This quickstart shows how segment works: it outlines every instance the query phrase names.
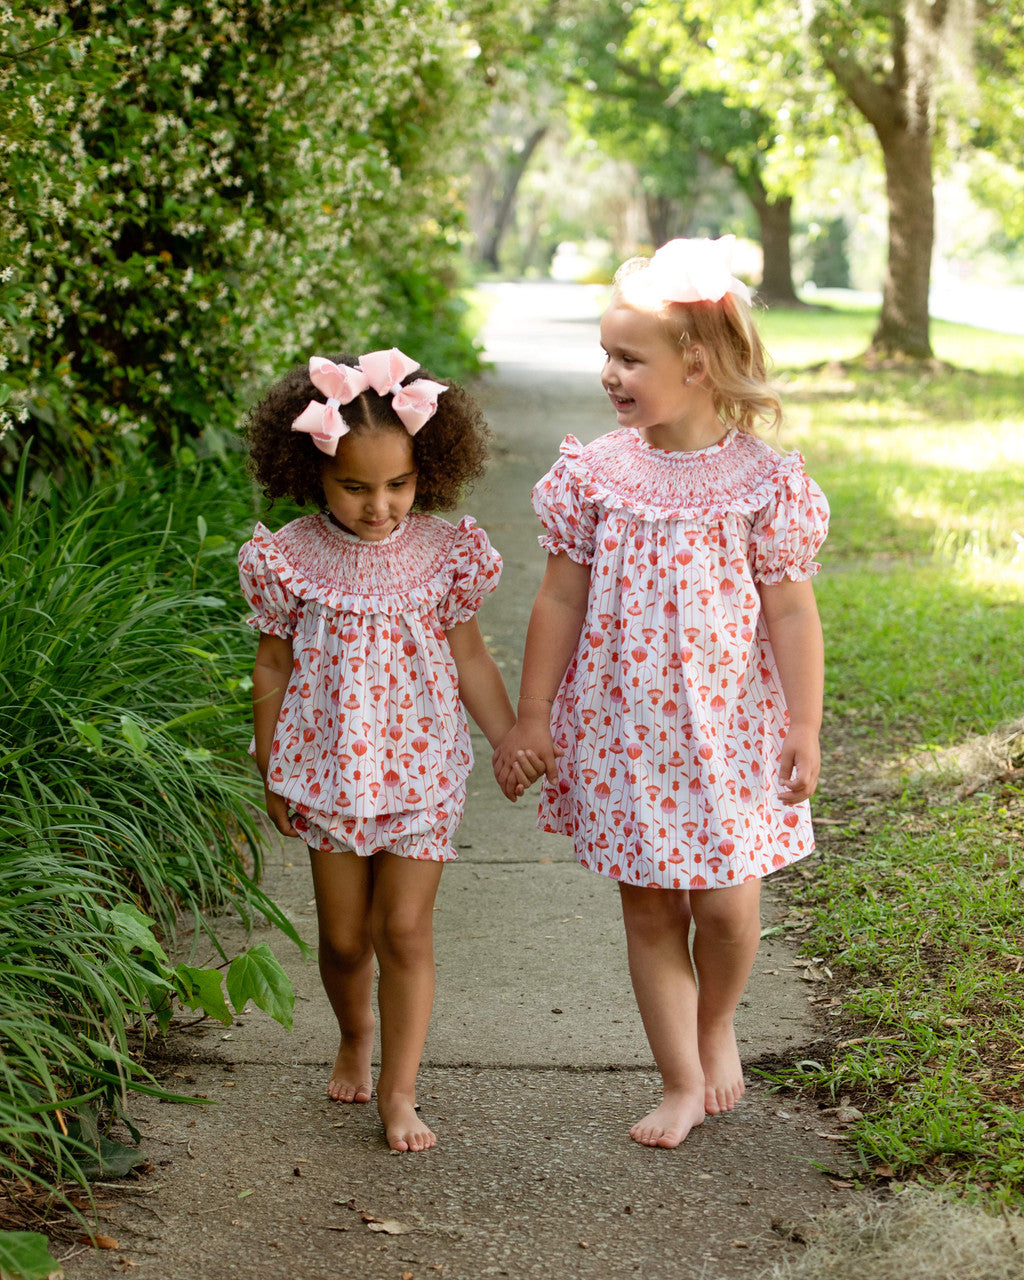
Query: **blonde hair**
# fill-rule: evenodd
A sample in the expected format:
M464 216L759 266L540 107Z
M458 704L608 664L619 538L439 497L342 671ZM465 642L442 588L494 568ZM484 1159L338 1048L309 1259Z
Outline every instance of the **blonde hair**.
M641 274L650 266L650 259L639 257L625 261L614 275L612 302L654 314L662 323L673 344L686 353L701 347L704 360L691 358L691 368L701 367L712 395L713 406L725 425L753 435L761 421L770 429L779 427L782 419L781 399L767 376L768 357L754 322L750 306L737 292L726 292L718 302L666 302L651 292Z

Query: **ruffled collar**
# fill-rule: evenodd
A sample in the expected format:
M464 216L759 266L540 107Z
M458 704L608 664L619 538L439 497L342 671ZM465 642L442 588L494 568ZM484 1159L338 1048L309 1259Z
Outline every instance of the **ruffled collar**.
M646 441L635 428L623 428L635 437L635 442L641 451L655 456L655 458L664 457L671 459L677 459L682 463L706 460L728 447L737 433L735 429L731 429L719 440L698 450L664 450Z
M371 541L360 537L345 529L327 512L320 512L319 517L324 523L331 536L335 537L344 543L358 547L363 546L385 548L394 542L401 541L409 522L409 516L405 517L386 538Z
M338 610L389 613L438 604L451 588L452 572L448 560L457 539L476 528L473 519L464 516L457 527L437 516L419 513L409 515L385 540L367 541L338 528L324 512L295 519L275 533L259 522L249 544L290 592L305 600L315 600Z
M665 451L647 443L634 428L620 428L584 446L573 436L566 437L560 451L565 464L580 483L583 496L612 509L626 508L648 519L712 518L734 513L753 513L768 505L783 484L798 484L803 473L803 458L796 452L781 456L765 442L750 434L732 431L716 443L696 451Z

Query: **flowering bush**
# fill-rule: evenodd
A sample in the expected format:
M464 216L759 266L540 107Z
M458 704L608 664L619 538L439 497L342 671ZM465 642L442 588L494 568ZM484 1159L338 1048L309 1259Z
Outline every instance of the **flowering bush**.
M167 0L68 0L47 5L29 1L0 7L0 386L0 462L8 472L30 433L51 457L69 452L101 461L117 456L124 441L176 443L198 433L217 448L255 385L316 350L401 345L441 373L463 372L475 359L452 294L460 228L458 192L445 163L468 112L455 106L469 89L458 31L444 0L354 0L337 7L297 0L233 0L193 7Z

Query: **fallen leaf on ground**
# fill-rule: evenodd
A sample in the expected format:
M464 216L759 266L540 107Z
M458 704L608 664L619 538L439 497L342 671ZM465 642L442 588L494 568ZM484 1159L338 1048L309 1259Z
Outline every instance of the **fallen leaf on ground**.
M117 1249L119 1246L116 1240L108 1235L101 1234L90 1237L86 1235L80 1236L78 1241L81 1243L91 1244L98 1249L111 1250Z
M368 1228L370 1231L392 1235L398 1235L407 1233L413 1230L411 1226L395 1220L386 1220L384 1221L371 1221L367 1223Z

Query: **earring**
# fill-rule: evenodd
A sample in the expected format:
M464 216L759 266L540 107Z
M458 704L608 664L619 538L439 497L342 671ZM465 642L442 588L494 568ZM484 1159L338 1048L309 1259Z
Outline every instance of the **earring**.
M684 380L684 385L689 385L691 381L692 380L688 377L687 376Z

